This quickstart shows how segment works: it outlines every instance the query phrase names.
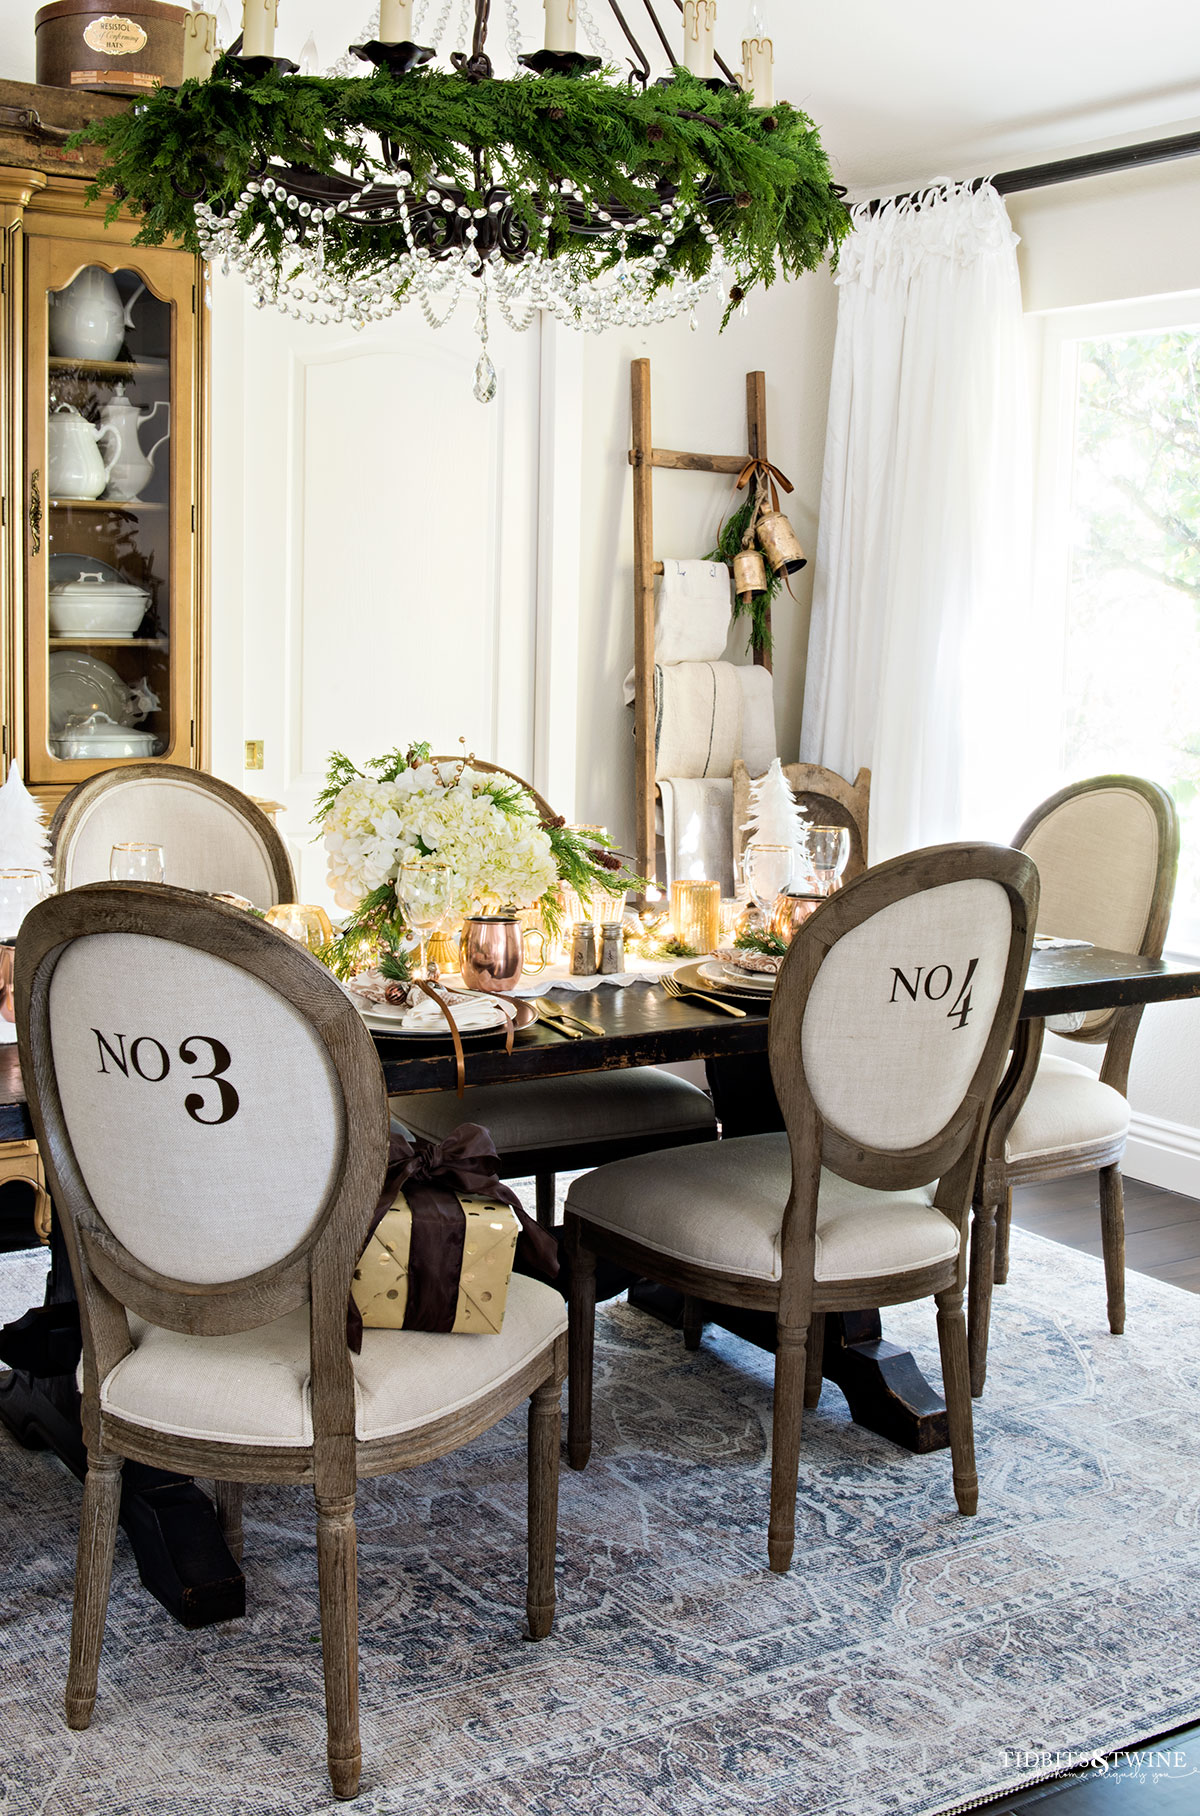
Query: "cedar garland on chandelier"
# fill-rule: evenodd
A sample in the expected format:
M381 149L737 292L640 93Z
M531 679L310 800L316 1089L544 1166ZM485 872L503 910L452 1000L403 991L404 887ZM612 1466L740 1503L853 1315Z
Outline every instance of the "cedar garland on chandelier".
M726 320L755 287L815 269L838 249L850 220L814 123L786 101L759 108L739 84L697 76L679 65L659 83L648 83L648 63L623 83L612 66L592 72L598 59L537 53L520 76L495 77L485 51L487 0L477 0L475 54L455 53L453 71L423 66L433 49L372 43L355 49L374 69L364 76L299 74L281 58L221 54L209 79L156 90L124 113L93 122L80 137L101 145L105 159L91 194L110 193L109 219L123 204L141 216L137 244L177 243L242 271L259 301L314 321L368 322L416 299L434 326L447 318L462 291L477 296L485 355L489 298L513 327L524 327L544 308L572 326L595 329L665 320L719 287Z

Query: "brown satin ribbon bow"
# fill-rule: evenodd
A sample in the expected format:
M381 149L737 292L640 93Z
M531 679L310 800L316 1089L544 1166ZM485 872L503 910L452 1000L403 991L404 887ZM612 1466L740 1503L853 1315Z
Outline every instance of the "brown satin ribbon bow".
M390 1137L386 1178L364 1241L364 1247L402 1192L412 1213L408 1297L403 1328L446 1333L454 1327L467 1221L457 1195L501 1201L512 1208L522 1228L516 1251L517 1270L553 1282L559 1271L558 1249L553 1235L531 1219L515 1192L497 1177L498 1156L487 1130L465 1122L437 1144L417 1137L413 1143L394 1131ZM353 1353L361 1353L363 1326L358 1308L352 1297L347 1307L347 1341Z
M745 465L737 481L737 489L744 489L753 477L759 490L765 490L769 485L773 511L780 511L779 490L780 485L789 494L795 490L792 483L773 463L761 458L752 458Z

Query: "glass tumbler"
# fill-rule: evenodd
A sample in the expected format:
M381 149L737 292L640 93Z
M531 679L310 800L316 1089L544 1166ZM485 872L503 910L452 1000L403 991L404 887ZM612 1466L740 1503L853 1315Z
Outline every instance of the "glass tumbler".
M110 880L152 883L163 883L165 873L163 848L156 844L132 842L113 844L110 857Z

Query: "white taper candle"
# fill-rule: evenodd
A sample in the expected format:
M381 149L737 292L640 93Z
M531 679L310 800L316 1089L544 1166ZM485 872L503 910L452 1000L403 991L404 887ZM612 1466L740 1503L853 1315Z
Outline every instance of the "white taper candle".
M379 41L386 43L413 42L413 0L381 0L379 30Z
M243 35L242 56L274 56L274 33L277 22L278 0L243 0Z
M184 30L183 79L209 80L217 52L216 14L198 10L184 17Z
M774 105L773 45L771 37L759 36L743 40L743 88L753 96L756 105L760 107L770 107Z
M684 0L683 16L684 22L684 64L687 69L702 79L712 78L715 72L715 44L716 0Z
M576 48L577 16L576 0L544 0L546 14L545 49L554 52L573 52Z

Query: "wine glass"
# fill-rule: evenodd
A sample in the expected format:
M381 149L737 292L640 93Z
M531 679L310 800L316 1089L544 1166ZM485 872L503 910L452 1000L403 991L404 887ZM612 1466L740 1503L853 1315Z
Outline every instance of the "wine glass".
M850 856L850 836L848 828L835 826L811 826L807 834L807 852L815 880L816 892L824 897L830 895L838 889Z
M426 971L428 944L433 934L441 929L453 902L453 873L449 864L426 858L420 858L403 863L396 881L397 897L404 910L407 922L418 934L420 942L418 966L420 971ZM430 972L436 977L436 971L431 965Z
M47 879L39 869L0 869L0 941L11 941L15 939L26 914L50 892Z
M759 907L768 913L773 909L777 897L786 891L793 875L796 859L796 849L790 845L751 842L746 848L744 856L744 874L752 898Z
M132 842L113 844L110 857L110 880L152 883L162 883L164 879L164 849L156 844Z

